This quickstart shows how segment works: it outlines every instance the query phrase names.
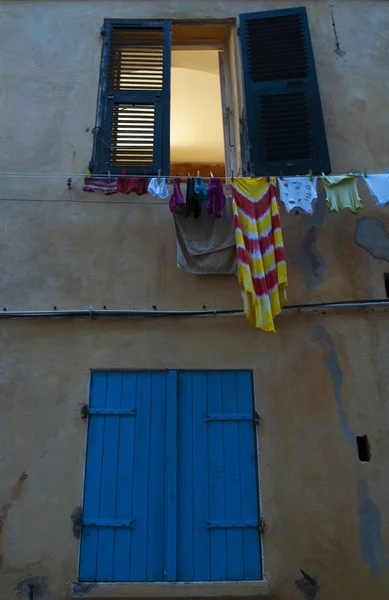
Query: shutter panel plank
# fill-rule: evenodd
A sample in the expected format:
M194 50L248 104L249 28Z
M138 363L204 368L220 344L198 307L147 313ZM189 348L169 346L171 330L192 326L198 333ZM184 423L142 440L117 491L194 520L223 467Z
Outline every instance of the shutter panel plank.
M285 175L306 174L311 168L314 173L330 172L331 168L330 164L320 97L307 16L305 8L288 9L240 15L242 50L245 85L247 116L252 168L256 175L277 175L281 170Z
M135 521L135 528L131 535L130 578L131 582L145 582L147 569L147 527L149 506L148 502L149 496L149 488L150 432L151 396L151 373L141 372L138 374L137 397L137 414L135 426L135 448L133 494L133 517Z
M239 442L241 477L242 519L247 520L259 520L259 510L257 474L256 447L255 437L256 433L254 421L240 421L239 426ZM261 578L261 564L259 532L258 528L246 528L242 530L243 538L244 580L256 580ZM238 412L248 414L253 412L253 402L252 379L251 372L237 372L237 388Z
M194 575L194 559L193 550L194 546L193 525L194 512L193 507L194 492L193 485L193 410L192 387L192 372L181 372L178 377L178 487L179 491L178 502L178 523L177 558L178 562L177 575L179 581L193 581Z
M87 454L85 473L84 493L83 516L86 518L96 518L99 513L101 480L101 469L103 450L103 444L104 422L103 418L90 418L88 425ZM96 581L97 550L98 542L98 532L97 528L82 527L79 574L80 581ZM95 408L104 408L105 404L107 381L107 375L104 373L93 373L91 383L90 405Z
M115 516L116 501L118 455L119 426L120 420L120 416L94 417L104 421L104 429L101 483L99 519L111 519ZM97 581L108 582L113 580L113 568L115 533L115 529L110 527L104 527L99 529L98 536ZM109 373L107 376L106 408L116 408L120 406L121 400L121 373Z
M226 520L238 520L242 519L240 487L240 460L239 456L240 450L239 430L237 422L232 422L224 421L223 425L226 491L225 504L226 502ZM243 562L243 541L241 529L231 529L227 531L227 580L242 580L244 577ZM236 373L232 372L223 372L222 377L223 413L237 413L237 408Z
M150 448L149 475L150 479L149 484L147 546L147 582L163 581L164 529L164 489L165 471L164 467L166 407L166 373L161 372L151 374L151 399Z
M225 520L225 481L224 458L223 429L223 422L218 421L208 422L209 434L208 432L209 448L209 492L210 496L209 511L209 520ZM212 529L210 532L210 554L211 576L211 581L223 581L227 580L226 530L222 529ZM207 413L223 413L221 372L209 372L207 377L208 381L208 404Z
M177 371L171 371L167 374L166 415L166 434L165 475L165 520L164 563L164 581L176 581L177 577L177 438L177 403L178 399L177 392Z
M135 437L135 428L136 418L125 417L121 419L120 423L119 442L119 453L118 474L116 508L116 519L132 520L133 516L133 493L132 495L133 485L134 449ZM130 553L132 530L129 528L120 528L115 531L114 576L114 581L130 581ZM121 408L130 410L136 408L137 373L123 373L122 380L122 385Z
M207 527L207 521L209 517L209 490L208 467L208 425L204 417L207 411L207 374L203 372L194 372L192 376L193 416L193 476L194 498L193 531L194 539L194 581L210 581L210 556L209 531Z
M101 129L96 140L95 149L96 169L100 172L110 171L114 174L120 174L124 168L128 174L156 174L159 168L165 173L169 173L170 131L171 21L138 21L108 20L106 24L106 31L101 76L100 101Z

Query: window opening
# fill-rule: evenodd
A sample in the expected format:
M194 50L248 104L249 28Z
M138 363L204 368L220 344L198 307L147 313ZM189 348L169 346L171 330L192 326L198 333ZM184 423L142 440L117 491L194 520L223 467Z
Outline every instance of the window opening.
M371 458L371 451L370 446L367 435L362 435L364 436L357 436L356 441L357 441L358 453L359 458L361 462L370 462Z
M171 174L185 176L190 172L195 176L198 170L204 176L208 176L211 170L215 176L224 176L226 172L225 146L227 142L224 121L231 118L223 107L221 69L224 43L227 33L227 26L219 24L211 25L185 25L173 23L172 32L171 111L170 143L171 159Z

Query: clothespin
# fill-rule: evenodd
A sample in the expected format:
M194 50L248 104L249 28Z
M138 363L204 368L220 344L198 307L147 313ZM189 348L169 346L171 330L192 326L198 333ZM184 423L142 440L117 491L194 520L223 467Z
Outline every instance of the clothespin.
M200 170L198 170L197 173L197 178L200 178Z
M87 168L85 172L85 179L88 179L90 177L91 173L91 172L89 168Z
M161 169L158 169L158 184L160 183L161 177Z
M214 178L214 175L212 171L210 171L210 174L211 178Z
M232 169L231 174L231 180L233 183L234 179L234 172Z
M72 179L70 178L69 177L67 181L67 185L69 192L72 188Z
M270 176L269 175L265 176L267 177L267 182L270 182Z
M122 176L125 176L126 174L126 170L124 169L123 168L121 174L122 172Z
M363 170L363 174L366 179L367 177L367 171L365 167Z
M280 180L283 180L283 174L281 169L280 174Z
M112 171L108 170L108 182L112 181L111 180L111 172Z
M188 179L191 179L191 172L188 172Z
M309 171L309 178L312 183L313 181L313 172L311 168Z

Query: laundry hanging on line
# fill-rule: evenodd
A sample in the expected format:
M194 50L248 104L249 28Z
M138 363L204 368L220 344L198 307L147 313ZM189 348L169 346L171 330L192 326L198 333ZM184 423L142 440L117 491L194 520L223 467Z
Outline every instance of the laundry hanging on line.
M169 197L169 192L166 186L166 180L163 176L158 178L152 178L148 186L148 193L153 196L157 196L161 198L161 199L165 199Z
M170 199L169 206L171 212L178 214L185 214L185 202L180 188L181 180L179 177L176 177L173 182L173 191Z
M371 196L377 201L378 206L383 207L389 204L389 174L385 173L386 174L375 174L363 175L363 179L370 192Z
M127 176L125 170L122 171L122 176L118 178L117 183L117 189L118 193L128 194L132 193L136 193L138 196L143 195L148 193L149 179L147 179L132 177Z
M361 208L364 208L364 204L359 196L356 177L352 175L342 175L338 176L324 176L321 178L327 194L326 201L329 212L339 212L340 209L350 208L354 214Z
M225 205L222 219L213 217L203 210L197 220L187 218L182 214L173 213L176 234L177 250L177 267L194 275L224 275L236 273L236 248L233 218L232 203L230 198Z
M317 177L312 177L312 182L309 176L305 177L292 177L278 178L278 184L280 195L280 200L284 203L286 212L289 214L300 214L302 213L308 216L312 216L314 212L315 203L317 199Z
M91 176L85 177L85 182L83 188L84 191L91 192L102 191L106 195L111 195L117 193L118 189L117 179L111 179L113 180Z
M276 178L259 178L255 179L231 178L230 182L232 186L234 221L236 240L238 264L238 279L241 289L245 313L251 325L269 332L275 332L274 319L281 311L287 300L287 274L282 233L281 229L276 196Z

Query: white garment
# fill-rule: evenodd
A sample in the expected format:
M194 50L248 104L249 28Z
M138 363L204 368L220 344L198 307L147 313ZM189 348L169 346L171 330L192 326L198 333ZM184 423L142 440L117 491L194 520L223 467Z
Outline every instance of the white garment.
M278 182L280 194L280 198L283 202L288 215L294 212L303 212L308 215L313 215L314 210L313 203L317 198L317 177L314 177L312 183L309 177L286 177L282 179L278 178Z
M169 192L166 186L166 183L165 178L160 178L159 183L157 178L152 178L149 184L148 189L148 193L153 196L158 196L163 199L167 198L169 196Z
M389 174L369 174L368 176L363 178L371 194L376 200L379 206L386 206L389 202Z

